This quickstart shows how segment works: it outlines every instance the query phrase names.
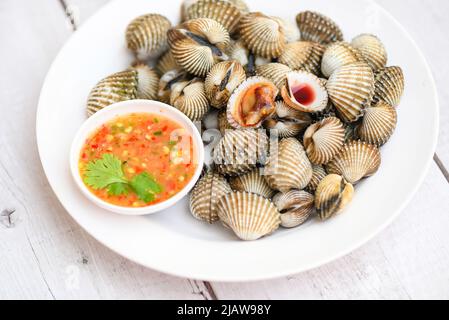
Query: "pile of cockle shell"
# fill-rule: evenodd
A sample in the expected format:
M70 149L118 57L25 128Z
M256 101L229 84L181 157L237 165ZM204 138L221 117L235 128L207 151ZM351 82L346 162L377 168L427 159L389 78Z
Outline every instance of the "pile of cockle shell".
M115 102L137 98L158 100L169 104L183 112L193 121L202 121L216 109L218 128L223 136L213 150L214 164L208 168L191 193L190 204L192 216L209 223L220 221L242 240L255 240L271 234L280 227L291 228L301 225L314 215L324 221L339 213L352 201L355 184L377 172L381 163L379 148L389 140L395 130L397 122L396 110L404 90L404 77L401 67L387 67L387 51L376 35L362 34L346 43L340 28L334 21L319 13L308 11L297 13L295 24L286 19L250 10L243 0L185 0L181 9L181 23L175 26L166 18L158 14L142 15L131 22L126 31L126 45L135 54L136 63L128 69L105 78L91 92L88 102L88 114L93 113ZM271 130L277 130L279 141L274 151L269 147Z

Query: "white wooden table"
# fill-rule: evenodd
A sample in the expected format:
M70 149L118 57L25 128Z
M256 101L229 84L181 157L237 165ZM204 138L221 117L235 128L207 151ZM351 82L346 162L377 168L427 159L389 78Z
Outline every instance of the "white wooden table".
M108 0L1 0L0 5L0 125L0 298L79 299L116 299L227 299L381 299L385 298L412 299L449 298L449 175L445 168L449 168L449 125L449 85L449 65L447 61L449 21L446 16L449 11L449 2L445 0L379 0L380 4L393 13L415 38L429 60L437 82L441 102L442 126L437 155L425 182L406 210L389 228L362 248L343 258L313 271L276 280L242 284L208 283L173 277L143 268L117 255L98 243L78 226L59 204L48 184L39 161L35 139L35 113L39 94L44 77L57 52L75 30Z

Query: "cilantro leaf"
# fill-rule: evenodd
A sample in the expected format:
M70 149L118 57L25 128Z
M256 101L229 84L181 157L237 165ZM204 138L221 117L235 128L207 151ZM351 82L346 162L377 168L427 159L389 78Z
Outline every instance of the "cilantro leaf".
M128 184L122 183L114 183L108 186L108 194L112 196L128 195L129 191L129 187Z
M84 178L84 182L89 186L96 190L103 189L113 184L119 183L124 184L128 183L124 175L122 168L122 163L118 158L111 154L105 153L101 159L90 161L87 165L87 169ZM117 185L113 189L117 192Z
M130 185L139 198L141 200L147 203L155 201L155 195L160 193L163 191L161 185L157 183L153 176L152 176L146 172L144 172L138 175L137 175L131 180Z

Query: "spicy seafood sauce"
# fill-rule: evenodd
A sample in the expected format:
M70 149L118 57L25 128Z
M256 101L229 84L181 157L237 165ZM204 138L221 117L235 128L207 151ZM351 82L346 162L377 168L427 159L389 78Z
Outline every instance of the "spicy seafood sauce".
M89 163L100 159L106 154L111 154L121 161L122 171L126 180L130 181L139 174L148 173L160 187L160 192L154 195L154 200L150 202L145 202L131 189L125 194L113 195L106 189L95 189L86 184L90 191L99 198L111 204L126 207L142 207L162 202L170 198L182 190L190 181L194 175L197 165L194 155L194 148L192 136L177 122L158 114L140 113L135 113L118 117L104 124L87 139L81 151L79 163L80 174L84 181Z

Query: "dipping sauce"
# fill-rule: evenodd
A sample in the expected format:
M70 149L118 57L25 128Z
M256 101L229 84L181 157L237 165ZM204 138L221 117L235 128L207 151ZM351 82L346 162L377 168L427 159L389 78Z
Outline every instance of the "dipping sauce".
M135 113L118 117L98 128L86 141L81 151L79 163L79 169L81 177L88 189L97 197L111 204L126 207L144 207L162 202L172 197L181 191L190 182L197 168L197 161L194 157L194 148L192 136L177 122L158 114L140 113Z

